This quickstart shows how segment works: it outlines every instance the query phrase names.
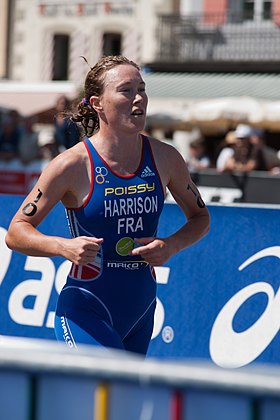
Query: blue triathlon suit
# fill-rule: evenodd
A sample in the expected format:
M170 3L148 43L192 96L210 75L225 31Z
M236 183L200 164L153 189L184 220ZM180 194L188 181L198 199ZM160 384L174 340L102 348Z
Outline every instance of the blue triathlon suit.
M85 266L72 265L66 283L61 292L58 301L55 320L55 331L58 340L64 341L71 347L77 347L77 343L90 344L125 350L142 354L146 354L152 334L154 321L154 313L156 305L156 280L153 268L139 256L130 256L129 252L135 247L134 238L156 236L157 228L164 201L164 193L160 177L157 170L148 137L142 136L142 156L137 172L124 176L114 172L97 152L92 144L87 138L84 142L91 162L91 186L89 196L82 207L73 209L69 207L66 211L72 237L85 236L105 238L93 262Z

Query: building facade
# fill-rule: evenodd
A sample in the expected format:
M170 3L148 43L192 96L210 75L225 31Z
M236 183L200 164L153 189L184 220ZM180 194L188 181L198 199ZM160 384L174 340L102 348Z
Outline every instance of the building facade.
M277 72L280 64L280 0L114 0L110 2L87 0L0 0L1 11L0 64L0 77L16 81L30 81L34 82L67 80L77 83L81 82L87 66L80 56L85 56L91 66L103 55L114 54L123 54L155 71L252 71L257 72L266 71Z
M157 55L154 62L149 64L153 70L180 71L243 72L278 72L280 61L280 0L205 0L199 3L201 10L191 8L188 1L181 7L184 12L179 15L164 15L158 16L158 36Z
M1 9L0 18L0 79L3 78L7 77L7 72L8 74L7 68L8 46L8 26L9 18L8 13L9 9L8 4L8 0L0 0L0 11Z
M10 39L8 61L8 79L22 81L32 81L69 80L73 82L79 82L84 76L86 65L81 56L85 57L92 66L102 55L115 54L123 54L141 64L153 61L156 54L156 16L163 13L171 14L176 8L176 2L159 0L132 0L104 2L69 0L11 0L9 4L10 10Z

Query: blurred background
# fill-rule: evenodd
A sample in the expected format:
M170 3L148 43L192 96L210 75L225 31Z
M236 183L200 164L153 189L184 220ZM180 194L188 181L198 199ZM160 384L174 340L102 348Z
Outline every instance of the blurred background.
M280 108L280 0L113 0L109 2L89 0L0 0L0 292L0 420L214 420L280 420L279 348L280 344L279 298ZM62 258L37 258L13 252L5 246L5 236L12 216L45 167L52 158L82 139L80 128L66 116L83 96L83 83L89 68L82 55L92 67L100 57L121 54L140 64L149 99L145 132L173 145L180 151L211 213L211 231L202 241L173 257L165 267L157 267L158 296L155 326L147 360L140 359L133 355L113 353L90 347L71 352L55 343L53 327L55 305L69 266ZM158 235L167 236L184 223L183 215L169 196L162 214ZM50 234L69 235L62 206L57 206L39 228Z
M27 192L45 163L55 155L79 140L77 129L58 115L73 106L82 95L83 83L88 67L81 55L92 65L103 55L123 54L141 65L147 87L149 101L146 131L163 141L171 142L182 153L196 182L201 187L206 201L229 202L236 201L280 203L280 195L273 186L279 181L280 163L280 79L278 73L280 62L280 0L139 0L102 2L89 0L0 0L0 186L0 192ZM223 161L236 146L235 128L240 124L245 124L256 130L251 132L250 137L258 133L250 142L254 144L254 156L262 154L262 165L258 160L254 166L246 169L246 188L243 181L245 171L229 171Z

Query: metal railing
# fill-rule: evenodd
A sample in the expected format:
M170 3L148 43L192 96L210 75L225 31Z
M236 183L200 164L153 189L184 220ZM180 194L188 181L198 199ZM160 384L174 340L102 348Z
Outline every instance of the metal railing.
M130 354L87 346L81 346L78 352L70 350L63 344L50 341L7 337L0 337L0 420L59 420L63 419L104 420L226 420L241 419L279 420L280 394L279 366L260 365L236 370L221 369L206 361L182 361L146 360Z
M251 61L280 61L280 14L273 14L269 20L264 16L254 16L253 21L242 14L214 13L213 14L193 15L186 16L172 15L163 15L159 16L158 28L158 61L173 62L196 61L242 61L246 62Z

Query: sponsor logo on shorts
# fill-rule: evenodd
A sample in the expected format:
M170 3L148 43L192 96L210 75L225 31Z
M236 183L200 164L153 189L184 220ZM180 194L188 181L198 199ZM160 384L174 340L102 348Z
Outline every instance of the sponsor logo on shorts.
M122 268L126 270L136 270L147 267L149 265L147 262L143 261L108 261L107 263L107 267L110 268L115 268L117 269Z
M67 345L71 348L73 348L75 346L72 339L71 334L69 331L69 328L66 320L65 317L62 316L60 319L61 319L61 326L63 330L63 337Z

